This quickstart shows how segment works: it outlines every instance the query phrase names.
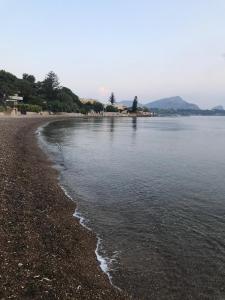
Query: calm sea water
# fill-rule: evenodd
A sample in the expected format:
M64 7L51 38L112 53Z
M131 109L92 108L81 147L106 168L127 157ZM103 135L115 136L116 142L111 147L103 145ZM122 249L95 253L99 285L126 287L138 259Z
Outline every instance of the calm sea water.
M185 117L183 118L124 118L80 119L53 122L43 129L43 136L49 152L60 169L62 183L78 204L79 211L85 218L86 224L96 232L102 240L101 254L109 258L110 273L114 284L128 291L137 299L225 299L225 117Z

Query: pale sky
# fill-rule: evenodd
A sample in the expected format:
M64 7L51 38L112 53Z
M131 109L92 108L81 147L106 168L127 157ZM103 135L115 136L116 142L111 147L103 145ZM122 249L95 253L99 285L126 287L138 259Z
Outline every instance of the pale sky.
M182 96L185 100L196 103L203 108L207 108L220 104L225 105L225 0L137 0L37 0L0 0L0 69L4 69L13 73L20 77L25 72L35 75L38 80L42 80L47 72L51 70L57 73L62 84L70 88L81 97L90 97L106 101L113 90L117 100L128 100L137 95L140 102L144 103L161 98L178 95Z

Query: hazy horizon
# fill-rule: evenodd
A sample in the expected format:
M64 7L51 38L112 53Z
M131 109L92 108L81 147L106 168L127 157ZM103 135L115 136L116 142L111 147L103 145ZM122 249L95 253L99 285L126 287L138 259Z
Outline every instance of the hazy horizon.
M42 0L37 2L25 0L20 1L12 0L0 0L1 20L0 68L13 73L20 77L24 72L32 74L40 81L52 69L59 77L61 84L69 87L79 96L85 98L95 98L106 102L111 92L114 92L117 100L132 100L136 94L140 102L144 103L162 98L179 95L185 100L196 104L203 108L210 108L220 104L225 106L225 2L221 0L209 1L180 1L176 0L168 1L159 0L158 2L145 0L135 1L94 1L56 1L50 0L46 2Z

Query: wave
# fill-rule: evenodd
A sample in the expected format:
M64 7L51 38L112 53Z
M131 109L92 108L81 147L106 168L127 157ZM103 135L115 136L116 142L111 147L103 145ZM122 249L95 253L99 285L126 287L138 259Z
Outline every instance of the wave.
M114 258L110 259L109 257L105 257L100 254L100 251L102 243L102 239L97 235L96 234L97 239L97 243L95 251L95 254L98 262L101 269L108 277L111 284L112 285L118 289L120 289L112 283L112 278L110 274L110 266L109 268L110 263L114 260ZM73 216L77 218L82 226L89 231L93 232L93 230L87 225L88 221L89 220L85 219L79 211L77 207L74 212ZM72 201L74 201L74 200L70 195L64 186L61 183L59 184L65 195Z

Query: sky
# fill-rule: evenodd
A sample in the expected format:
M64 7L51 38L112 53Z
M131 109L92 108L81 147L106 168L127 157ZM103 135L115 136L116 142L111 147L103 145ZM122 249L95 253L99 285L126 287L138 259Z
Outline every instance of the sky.
M116 0L7 0L0 0L0 68L15 74L20 78L24 72L35 75L38 80L42 80L49 71L53 70L59 77L61 84L70 88L81 97L98 99L102 101L107 101L111 92L115 94L117 100L132 100L136 94L140 102L144 103L161 98L179 95L188 101L196 103L202 108L206 108L221 104L225 106L225 0Z

